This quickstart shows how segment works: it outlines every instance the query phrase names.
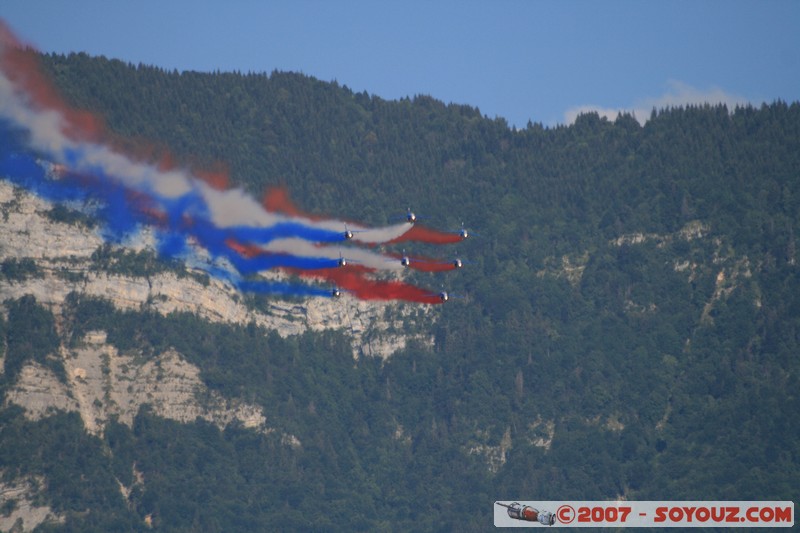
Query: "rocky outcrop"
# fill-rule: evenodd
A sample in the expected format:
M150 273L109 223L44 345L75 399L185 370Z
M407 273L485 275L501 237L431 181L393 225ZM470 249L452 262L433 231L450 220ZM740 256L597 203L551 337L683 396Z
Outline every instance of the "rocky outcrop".
M425 312L388 303L364 302L342 295L340 299L310 298L297 303L273 299L255 309L240 292L222 281L206 277L202 271L159 269L141 276L122 275L104 268L96 259L107 247L97 231L78 221L72 223L60 222L58 216L48 216L54 206L0 179L0 261L5 265L24 265L20 272L0 274L0 315L6 312L2 302L30 295L53 312L58 330L64 322L63 307L70 293L105 299L121 310L149 310L165 315L174 312L192 313L208 321L241 324L253 323L285 337L311 330L344 329L352 339L353 357L368 356L387 357L405 345L409 338L401 333L404 322L428 319ZM144 405L156 415L184 423L202 419L223 428L232 423L264 433L275 432L259 406L224 397L208 389L200 378L200 371L174 349L145 358L136 353L121 353L106 341L106 332L93 330L77 343L62 340L57 352L47 356L61 360L65 372L60 378L49 368L31 361L22 367L1 402L21 406L27 418L37 420L59 412L78 412L88 433L100 435L112 418L130 426ZM46 479L18 478L0 485L0 530L29 531L46 522L64 522L41 502ZM152 246L152 236L144 232L134 241L119 247L114 251L140 251ZM295 449L303 444L295 435L280 433L280 442ZM135 484L144 490L146 481L133 464ZM128 500L132 488L120 483L121 495ZM0 338L0 373L4 365L5 347ZM431 336L415 336L418 342L433 343Z
M493 446L485 442L474 444L468 447L467 453L471 455L477 455L482 457L491 473L497 473L500 469L506 463L508 450L512 447L511 429L507 428L499 444ZM485 441L489 432L478 431L475 436Z
M34 363L24 366L15 384L6 395L6 402L21 405L28 418L36 420L60 410L78 412L88 432L99 435L112 417L130 426L142 406L147 404L156 415L182 422L192 422L199 418L213 423L222 428L235 421L246 427L265 432L272 432L260 407L233 400L227 400L206 388L199 376L200 370L186 361L176 351L168 351L153 358L138 358L134 355L122 354L106 342L105 332L97 331L89 333L77 349L62 352L68 383L63 383L49 370Z
M105 299L121 310L151 310L165 315L175 311L193 313L209 321L241 324L254 323L284 336L300 334L307 330L346 329L353 340L354 356L364 355L385 357L404 346L407 339L396 331L406 317L402 309L387 309L388 304L362 302L345 296L337 300L318 298L297 302L272 301L266 309L256 310L247 306L242 295L221 281L166 271L143 277L114 275L94 268L92 256L104 242L88 228L77 224L65 224L52 221L44 214L52 207L40 199L0 181L0 209L4 218L0 244L0 260L35 259L36 272L17 278L0 277L0 302L31 295L54 312L58 324L61 308L71 292ZM187 362L176 352L168 352L148 361L139 360L133 355L121 354L105 342L105 332L92 332L77 349L66 349L63 343L59 355L67 374L67 383L63 383L47 368L33 362L23 367L14 386L7 391L5 402L21 405L30 419L39 419L59 410L79 412L88 431L99 434L112 416L130 425L141 406L147 404L160 416L186 422L202 418L222 427L235 420L246 426L267 431L263 414L259 408L229 401L207 391L199 377L199 370ZM294 437L286 436L287 443L299 445ZM419 337L421 342L432 342L431 338Z
M0 240L0 252L5 257L27 257L50 262L56 259L68 260L75 259L87 259L103 242L102 238L86 228L75 225L54 222L43 214L53 208L51 204L12 185L5 181L0 180L0 220L3 230Z
M71 292L107 299L120 309L129 310L147 309L167 314L175 311L193 313L209 321L241 324L254 323L284 336L296 335L308 330L345 329L351 336L354 356L367 355L385 357L406 345L407 337L394 331L400 330L404 321L417 316L416 310L384 302L364 302L345 295L338 299L309 298L300 303L271 300L268 309L257 310L248 306L241 294L225 282L215 279L208 280L198 271L194 277L181 272L163 271L147 276L126 276L113 274L97 269L92 256L105 242L95 231L79 223L66 224L51 220L45 214L53 208L49 203L0 180L0 214L3 218L0 239L0 261L34 259L37 266L36 275L10 280L0 278L0 301L33 295L38 302L57 310ZM152 237L146 231L124 249L137 251L152 245ZM417 337L418 342L431 343L430 337ZM265 277L279 279L280 275L269 273ZM394 319L387 322L387 307Z
M43 523L52 524L64 523L64 517L57 515L48 505L41 505L39 494L41 493L44 482L43 478L25 477L9 482L0 482L0 531L31 531Z
M32 420L38 420L59 411L79 411L79 405L65 384L61 383L52 371L36 363L31 363L22 368L15 385L6 393L5 402L16 404L24 407L28 418Z
M707 237L710 232L710 227L701 221L697 220L687 222L679 231L673 233L664 235L652 233L635 233L623 235L612 240L611 244L617 246L642 244L648 242L655 242L659 248L678 240L690 241Z

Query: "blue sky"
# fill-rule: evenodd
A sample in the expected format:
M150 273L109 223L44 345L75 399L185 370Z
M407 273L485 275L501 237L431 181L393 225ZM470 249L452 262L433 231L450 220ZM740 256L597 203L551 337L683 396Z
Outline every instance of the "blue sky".
M800 2L792 0L598 1L542 0L451 1L422 0L272 1L139 0L134 2L86 0L2 0L0 15L22 39L46 53L78 51L177 70L264 72L276 70L300 72L390 100L425 93L443 101L477 106L485 116L506 118L511 126L524 127L529 120L547 125L570 122L579 111L592 108L613 117L621 109L635 112L640 121L647 118L652 108L700 102L753 103L800 100Z

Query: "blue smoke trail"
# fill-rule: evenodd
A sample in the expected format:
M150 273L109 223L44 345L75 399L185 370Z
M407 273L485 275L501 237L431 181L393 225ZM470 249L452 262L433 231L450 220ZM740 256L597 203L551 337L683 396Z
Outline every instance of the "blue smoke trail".
M211 265L203 265L198 267L213 277L227 283L242 292L262 294L276 294L290 296L303 296L332 297L331 291L325 288L309 285L302 285L283 282L260 280L244 279L240 276L228 270ZM176 245L175 249L188 249L184 236L174 235L171 238L175 240L183 240L182 244Z
M155 195L136 194L105 174L101 168L95 168L90 175L76 175L68 173L56 180L49 176L41 161L24 149L23 133L10 128L4 121L0 121L0 176L51 202L80 202L84 207L93 200L98 203L92 214L102 221L101 235L107 240L118 243L136 232L142 224L154 224L158 225L158 251L161 256L172 259L184 257L189 251L187 238L192 237L215 258L226 258L243 276L278 267L287 267L306 270L337 267L339 260L323 257L303 257L286 254L263 253L252 257L244 257L230 247L228 242L231 238L242 242L265 243L278 238L297 237L327 242L334 242L345 239L340 232L306 227L299 223L285 222L264 228L240 226L220 228L211 223L208 207L200 194L195 190L175 198L166 198ZM307 296L330 296L329 291L316 287L286 283L245 280L228 277L227 281L241 290L251 292ZM154 220L154 210L162 213L166 216L161 220Z
M206 221L200 220L187 221L171 221L169 234L160 242L159 250L162 254L172 257L179 255L185 247L185 241L177 236L186 234L193 237L215 257L222 257L228 259L241 274L246 275L279 267L302 269L315 269L332 268L338 266L338 259L334 259L322 257L305 257L286 254L264 252L252 257L245 257L235 250L231 248L228 242L232 235L228 228L221 229Z
M236 226L225 228L225 231L230 232L230 236L239 241L261 244L265 244L277 239L298 238L309 241L323 243L331 243L345 241L344 231L338 232L324 229L308 227L294 222L281 222L269 227Z

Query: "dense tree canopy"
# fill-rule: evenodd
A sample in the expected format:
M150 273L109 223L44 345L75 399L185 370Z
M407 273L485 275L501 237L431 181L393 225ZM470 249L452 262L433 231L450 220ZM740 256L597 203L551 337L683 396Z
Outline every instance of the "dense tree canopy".
M80 55L42 57L47 70L73 104L100 113L120 144L154 158L167 146L178 160L200 166L227 164L233 182L259 196L268 185L285 184L304 209L380 224L410 204L438 227L457 228L462 221L479 232L457 250L472 263L445 281L468 299L435 310L433 349L414 343L385 362L368 358L353 362L345 332L311 333L287 339L257 328L205 323L195 316L113 311L107 303L78 296L70 298L71 334L103 328L117 349L153 354L172 346L200 368L209 388L262 405L272 426L301 440L302 448L287 447L277 435L259 435L242 428L168 422L143 409L132 429L113 423L102 438L87 437L72 414L27 423L15 408L0 409L0 472L39 473L56 480L47 489L56 509L68 513L64 530L127 530L150 514L157 529L170 531L335 530L486 530L496 499L799 499L800 488L800 277L794 231L800 222L800 105L781 102L734 109L703 105L654 111L643 126L629 114L610 121L590 112L569 127L510 129L502 119L489 120L471 106L445 105L427 95L391 101L297 74L181 73ZM26 359L46 361L53 320L34 300L7 301L8 318L0 323L6 348L4 381L10 382ZM114 478L126 480L135 461L147 481L129 505L104 493ZM136 254L106 258L122 268L176 268ZM3 264L4 275L23 275L36 265ZM64 469L79 470L87 483L79 486L61 474Z

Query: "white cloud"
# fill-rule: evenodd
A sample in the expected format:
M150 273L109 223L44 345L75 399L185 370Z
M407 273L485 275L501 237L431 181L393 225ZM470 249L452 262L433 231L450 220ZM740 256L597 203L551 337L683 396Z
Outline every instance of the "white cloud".
M745 105L749 103L747 99L741 96L728 93L717 87L712 87L706 90L699 89L677 80L671 80L667 83L669 87L666 93L658 97L637 100L632 106L625 108L610 108L592 105L584 105L571 108L564 113L565 124L572 124L581 113L596 112L601 116L614 121L620 113L632 113L642 126L649 119L653 109L660 110L665 108L692 105L701 105L707 103L711 105L724 104L732 111L737 105Z

